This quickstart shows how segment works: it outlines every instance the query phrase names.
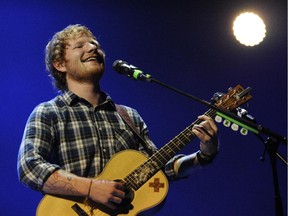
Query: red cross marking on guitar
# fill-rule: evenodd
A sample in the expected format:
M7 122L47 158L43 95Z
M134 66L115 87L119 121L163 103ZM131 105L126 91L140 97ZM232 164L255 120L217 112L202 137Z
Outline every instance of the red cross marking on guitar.
M153 187L154 188L154 192L159 192L160 187L161 188L164 188L164 183L160 183L160 182L159 178L154 178L154 182L150 182L149 185L149 187Z

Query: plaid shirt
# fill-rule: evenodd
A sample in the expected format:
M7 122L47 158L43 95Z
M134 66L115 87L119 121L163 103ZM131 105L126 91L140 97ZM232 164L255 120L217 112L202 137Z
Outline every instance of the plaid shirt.
M52 100L38 105L31 114L27 122L19 151L18 160L18 173L20 181L29 187L33 189L41 191L44 183L49 176L57 169L63 169L79 176L90 177L95 177L101 172L108 161L114 154L122 150L129 149L136 149L145 153L137 137L116 111L115 105L109 96L105 95L106 99L105 102L95 108L85 100L68 91L62 95L57 96ZM126 111L133 120L136 127L142 136L155 152L157 149L148 136L148 130L146 124L136 110L125 106ZM173 164L173 159L165 167L167 175L174 179Z

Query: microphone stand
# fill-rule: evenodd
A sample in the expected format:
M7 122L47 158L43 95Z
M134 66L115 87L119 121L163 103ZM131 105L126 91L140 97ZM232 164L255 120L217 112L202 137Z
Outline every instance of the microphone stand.
M245 119L239 117L233 113L229 112L226 110L221 109L206 101L198 98L181 90L178 89L152 78L152 76L148 74L140 73L142 74L138 74L138 78L134 77L134 79L139 80L156 83L164 87L173 91L196 101L210 108L215 110L217 114L226 118L231 121L236 123L245 128L251 131L263 142L265 146L265 150L267 150L269 155L272 169L273 181L275 200L275 212L276 216L284 216L284 214L281 195L280 194L278 177L277 168L277 156L285 162L288 163L282 159L277 152L277 149L281 142L287 146L287 138L276 133L260 125L254 123ZM259 135L263 134L267 136L267 141ZM262 161L264 157L261 157Z

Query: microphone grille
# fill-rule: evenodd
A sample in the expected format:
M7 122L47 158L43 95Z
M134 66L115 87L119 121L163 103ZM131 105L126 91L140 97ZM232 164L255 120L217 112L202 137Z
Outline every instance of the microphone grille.
M112 66L115 71L119 73L123 73L123 66L124 64L128 65L128 63L124 61L120 60L115 60Z

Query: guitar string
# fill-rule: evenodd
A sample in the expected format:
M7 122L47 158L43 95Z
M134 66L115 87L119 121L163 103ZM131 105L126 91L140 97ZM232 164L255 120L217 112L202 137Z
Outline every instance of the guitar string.
M178 135L174 138L157 152L154 154L147 160L137 168L125 178L126 185L130 187L132 186L133 189L136 190L140 187L161 168L164 164L168 162L169 159L184 147L187 142L191 141L191 138L194 138L195 136L192 132L192 128L193 128L195 124L199 124L202 120L197 119L197 120L190 125ZM149 172L145 174L147 176L142 181L137 179L137 181L135 178L139 177L143 171L147 171L148 170ZM214 110L210 109L204 115L211 117L216 113ZM154 161L157 163L156 167L152 165ZM169 155L168 159L165 157ZM169 145L174 144L171 146Z

